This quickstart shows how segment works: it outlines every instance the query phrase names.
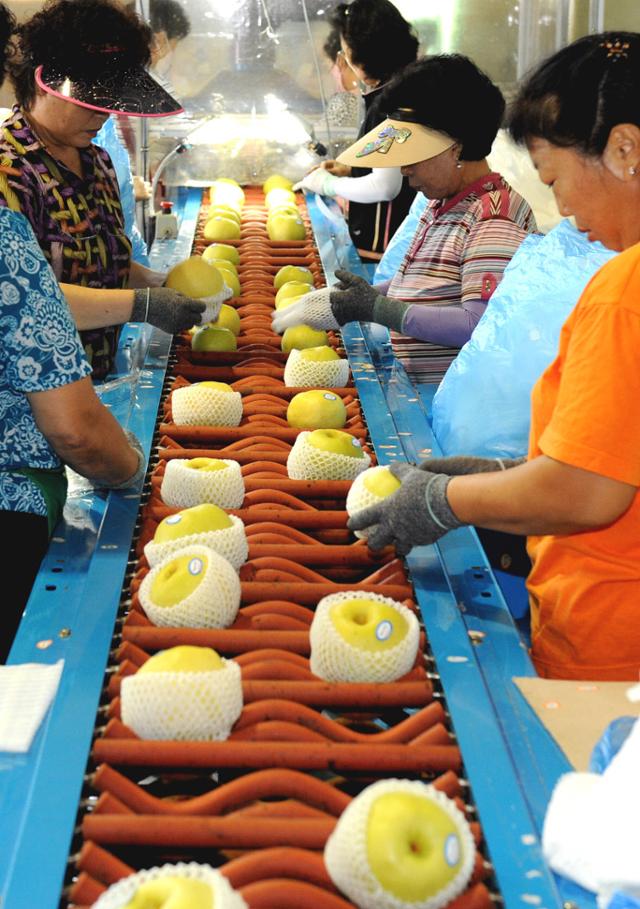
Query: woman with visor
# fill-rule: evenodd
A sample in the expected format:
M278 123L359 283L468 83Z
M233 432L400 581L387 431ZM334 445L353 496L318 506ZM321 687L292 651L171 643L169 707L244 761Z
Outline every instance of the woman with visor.
M91 142L110 114L144 117L167 117L183 109L145 70L150 60L151 30L139 17L111 0L49 0L41 10L17 28L16 53L9 59L8 70L17 101L11 115L0 127L0 204L25 215L73 311L95 379L104 379L111 370L122 322L147 321L172 334L199 323L207 305L157 285L164 277L131 260L131 243L126 235L117 179L109 155ZM217 300L206 316L214 319Z
M461 55L441 55L423 58L406 68L386 89L379 104L391 115L339 156L344 163L366 162L376 169L398 168L413 188L422 192L429 200L399 270L388 285L372 286L362 278L338 270L339 285L304 296L291 306L276 312L273 327L278 332L301 322L316 328L334 328L351 321L377 322L392 329L393 350L416 382L432 380L435 356L448 361L469 338L519 244L537 226L529 204L486 161L506 107L501 92L470 59Z

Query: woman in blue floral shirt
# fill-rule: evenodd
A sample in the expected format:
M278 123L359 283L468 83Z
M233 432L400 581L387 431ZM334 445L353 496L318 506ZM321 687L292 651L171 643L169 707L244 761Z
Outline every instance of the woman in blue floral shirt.
M0 212L0 528L2 563L2 593L0 612L0 663L5 659L49 539L62 510L66 494L64 462L100 486L116 488L137 484L144 470L144 458L136 439L128 438L108 410L98 400L89 377L91 373L71 313L28 222L22 215L3 208ZM4 47L13 22L10 11L0 2L0 46Z

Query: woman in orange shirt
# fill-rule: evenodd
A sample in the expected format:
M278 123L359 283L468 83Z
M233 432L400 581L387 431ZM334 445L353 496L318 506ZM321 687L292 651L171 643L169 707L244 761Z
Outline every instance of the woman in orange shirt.
M376 549L393 542L402 554L418 544L431 543L451 529L468 524L527 536L532 568L528 580L532 620L532 657L540 676L559 678L637 680L640 672L640 423L640 111L640 33L611 32L582 38L550 58L525 82L511 110L509 127L515 141L525 142L541 180L552 187L562 216L574 216L579 229L620 253L593 277L562 329L558 355L533 389L529 457L511 464L495 460L459 457L429 460L418 467L399 463L391 468L403 485L381 504L359 512L348 524L353 529L370 528L369 545ZM420 497L426 507L414 508Z

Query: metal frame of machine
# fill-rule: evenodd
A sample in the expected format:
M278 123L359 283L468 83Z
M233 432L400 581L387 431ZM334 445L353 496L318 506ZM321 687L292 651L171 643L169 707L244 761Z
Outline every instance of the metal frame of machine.
M126 494L90 493L73 500L65 511L64 537L56 536L42 567L11 654L10 663L66 661L57 697L27 756L0 754L0 906L4 909L54 909L58 906L113 629L137 515L140 493ZM559 907L571 902L588 909L595 904L591 896L551 874L540 850L540 831L549 794L558 776L570 768L561 752L536 719L511 680L535 673L473 530L465 527L447 536L435 547L423 547L410 555L408 565L487 842L492 865L507 909L523 906ZM420 398L375 331L351 324L342 335L379 464L397 457L416 459L428 449L437 449ZM170 341L165 335L131 326L120 348L129 358L145 353L136 381L118 387L112 408L121 421L138 435L148 453L155 425ZM307 198L318 249L329 281L337 267L361 268L336 207ZM153 267L165 268L189 255L200 202L199 191L180 193L181 227L178 240L154 244Z

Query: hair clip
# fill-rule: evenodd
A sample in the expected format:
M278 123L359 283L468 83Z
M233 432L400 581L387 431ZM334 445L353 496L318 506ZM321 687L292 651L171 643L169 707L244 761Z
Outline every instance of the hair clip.
M395 141L402 145L413 133L407 128L396 129L394 126L388 126L379 132L376 140L368 142L361 150L356 153L357 158L364 157L375 152L382 154L387 154Z
M627 58L630 45L628 42L622 42L619 38L614 41L605 41L600 44L600 47L607 49L607 59L612 58L614 62L622 58Z

